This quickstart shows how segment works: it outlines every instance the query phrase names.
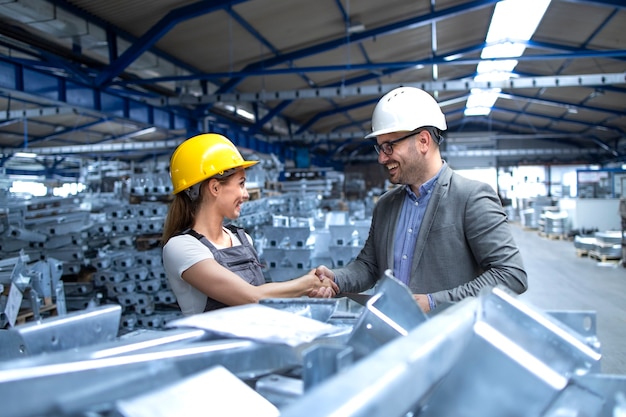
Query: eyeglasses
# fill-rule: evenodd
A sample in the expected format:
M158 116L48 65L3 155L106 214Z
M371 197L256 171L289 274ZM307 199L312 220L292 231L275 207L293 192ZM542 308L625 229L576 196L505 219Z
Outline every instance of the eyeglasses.
M374 148L377 154L380 154L381 150L385 155L391 156L393 152L393 145L414 135L419 133L425 129L420 129L422 130L417 130L413 131L406 135L396 139L379 144L374 144Z

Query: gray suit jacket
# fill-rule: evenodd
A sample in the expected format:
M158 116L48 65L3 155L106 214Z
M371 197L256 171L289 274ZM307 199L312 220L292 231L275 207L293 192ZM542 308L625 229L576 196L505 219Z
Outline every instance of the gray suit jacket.
M522 258L512 236L506 216L496 192L487 184L466 178L456 173L446 164L434 188L417 237L409 286L413 294L431 294L437 303L446 303L459 301L465 297L477 295L482 288L502 285L519 294L527 290L527 276L523 266ZM374 210L368 238L357 258L344 268L334 270L336 281L342 292L361 292L373 287L387 269L393 270L393 257L395 233L406 233L395 229L406 190L400 186L382 195Z

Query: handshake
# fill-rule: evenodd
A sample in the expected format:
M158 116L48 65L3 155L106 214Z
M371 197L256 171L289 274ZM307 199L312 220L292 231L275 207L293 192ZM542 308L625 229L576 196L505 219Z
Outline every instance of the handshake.
M318 298L331 298L336 296L341 291L335 281L335 275L329 268L323 265L321 265L313 269L306 275L312 281L312 287L308 294L309 297Z

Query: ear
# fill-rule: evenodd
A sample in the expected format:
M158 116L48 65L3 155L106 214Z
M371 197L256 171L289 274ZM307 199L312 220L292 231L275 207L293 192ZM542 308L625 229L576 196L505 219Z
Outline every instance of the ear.
M420 132L419 132L417 140L418 146L420 150L424 152L428 150L430 143L435 140L433 139L428 130L424 130Z
M210 179L207 184L208 190L212 195L216 195L219 190L219 188L220 184L218 180L214 179Z

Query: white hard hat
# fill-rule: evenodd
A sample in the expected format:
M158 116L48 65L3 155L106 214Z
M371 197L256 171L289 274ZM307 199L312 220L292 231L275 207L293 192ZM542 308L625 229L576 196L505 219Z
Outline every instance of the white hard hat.
M440 107L434 98L426 92L418 88L412 87L399 87L389 92L382 97L377 104L374 110L372 118L372 133L368 134L365 138L371 138L388 133L404 131L412 131L420 127L431 126L435 127L443 131L447 129L445 117Z

